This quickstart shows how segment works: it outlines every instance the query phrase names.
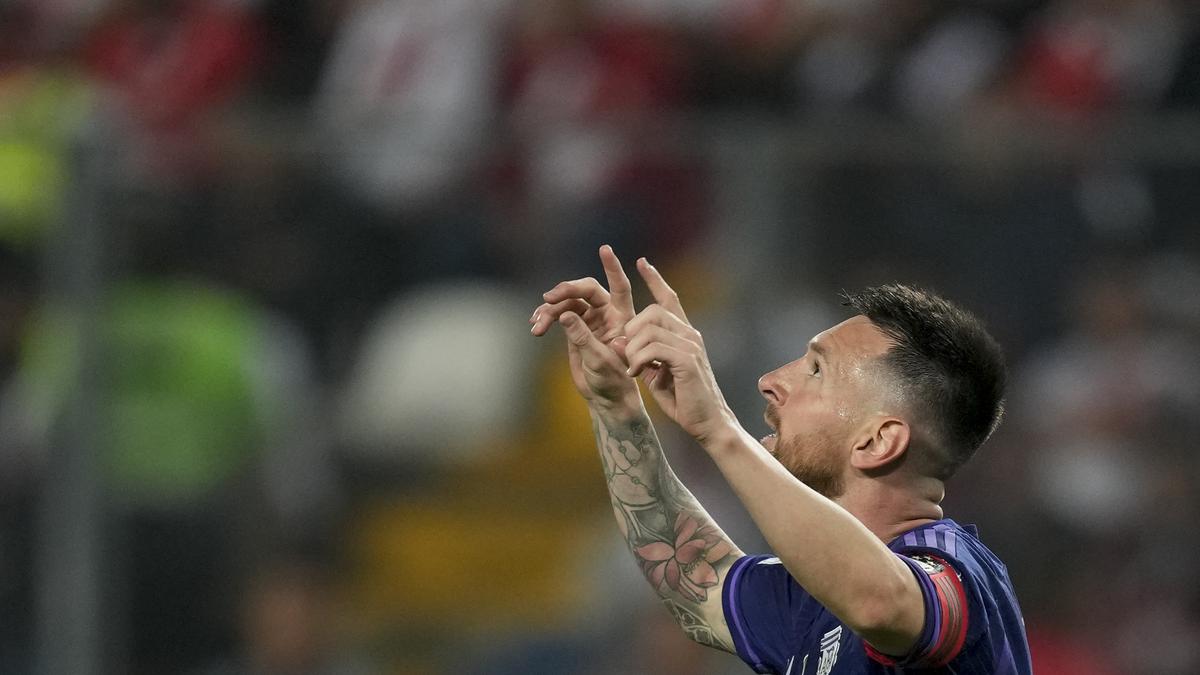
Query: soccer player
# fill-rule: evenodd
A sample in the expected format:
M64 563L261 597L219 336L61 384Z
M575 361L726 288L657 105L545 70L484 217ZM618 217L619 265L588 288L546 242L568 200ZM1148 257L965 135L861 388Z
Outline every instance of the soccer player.
M692 327L676 293L643 257L636 264L656 302L635 313L629 280L610 246L599 250L609 288L590 278L560 283L548 292L531 318L533 335L545 335L556 322L565 330L573 382L588 404L618 526L648 581L691 640L736 654L757 672L799 675L906 672L923 669L962 675L1031 673L1023 622L1005 566L979 541L975 529L942 517L944 483L990 435L1001 417L1005 369L1000 349L974 317L939 297L898 284L872 288L845 298L856 315L812 338L803 356L759 378L771 435L756 441L736 420L715 381L701 334ZM640 376L664 413L699 442L743 502L775 554L746 556L723 532L669 468L633 378Z

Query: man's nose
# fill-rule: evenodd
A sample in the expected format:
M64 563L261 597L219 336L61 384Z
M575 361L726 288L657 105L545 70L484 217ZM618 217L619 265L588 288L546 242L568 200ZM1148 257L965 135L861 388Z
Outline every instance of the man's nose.
M776 369L761 376L758 381L758 388L763 397L769 402L777 406L781 406L786 402L787 396L787 392L780 376L780 369Z

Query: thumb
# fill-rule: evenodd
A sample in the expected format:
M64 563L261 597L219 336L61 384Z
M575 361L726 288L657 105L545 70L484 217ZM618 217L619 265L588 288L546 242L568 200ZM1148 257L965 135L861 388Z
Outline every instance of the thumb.
M589 343L592 335L590 330L576 313L568 311L559 316L559 322L563 327L569 343L572 348L579 348L586 347Z
M562 324L568 340L568 350L578 355L583 365L587 370L597 373L616 369L612 361L616 360L609 349L600 342L581 318L573 312L564 312L558 320Z

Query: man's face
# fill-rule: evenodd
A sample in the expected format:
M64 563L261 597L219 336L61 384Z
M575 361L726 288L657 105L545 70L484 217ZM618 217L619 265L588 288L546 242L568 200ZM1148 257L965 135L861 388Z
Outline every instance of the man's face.
M758 388L768 403L765 418L775 433L763 439L764 446L796 477L810 487L831 499L839 496L844 492L846 470L852 446L852 434L873 403L878 385L874 361L891 347L891 341L865 317L860 315L847 320L819 334L811 340L804 356L762 376Z

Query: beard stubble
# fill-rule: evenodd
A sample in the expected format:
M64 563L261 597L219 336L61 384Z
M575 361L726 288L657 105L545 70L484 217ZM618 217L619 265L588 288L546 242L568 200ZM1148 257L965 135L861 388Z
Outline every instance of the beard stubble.
M796 478L815 491L830 499L834 499L842 495L845 489L845 459L839 451L839 445L828 432L816 431L802 437L798 434L777 437L773 453L777 460ZM778 410L768 404L766 417L776 430L779 424Z

